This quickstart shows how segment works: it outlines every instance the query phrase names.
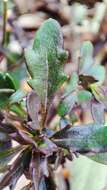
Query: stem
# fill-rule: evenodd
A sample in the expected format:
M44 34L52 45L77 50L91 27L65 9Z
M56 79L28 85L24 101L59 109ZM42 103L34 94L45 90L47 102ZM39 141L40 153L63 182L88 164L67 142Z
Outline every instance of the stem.
M7 1L9 0L3 0L3 37L2 44L4 47L6 40L6 30L7 16Z
M44 105L41 110L41 114L42 118L41 123L41 128L44 128L45 123L47 114L47 110L45 110Z

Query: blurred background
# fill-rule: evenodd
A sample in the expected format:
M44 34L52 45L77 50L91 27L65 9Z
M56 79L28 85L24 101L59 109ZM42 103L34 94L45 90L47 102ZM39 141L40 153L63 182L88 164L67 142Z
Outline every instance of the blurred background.
M95 64L101 64L105 69L105 76L99 76L104 84L107 84L107 43L107 0L98 0L100 1L92 0L80 0L76 1L70 0L8 0L0 0L0 71L6 72L7 71L11 74L14 79L15 83L17 89L21 88L26 91L30 90L26 82L28 75L26 68L24 56L24 49L32 43L32 40L37 30L43 22L45 20L51 17L57 20L61 25L64 38L64 45L65 49L69 51L69 57L64 69L67 74L71 75L73 71L77 71L78 67L79 51L81 43L85 40L89 40L93 43L94 47L94 58ZM68 172L66 176L69 180L71 185L71 190L107 190L107 167L90 160L87 158L80 156L77 160L77 157L72 163L68 162L67 163ZM78 111L77 115L81 115L80 119L85 123L89 123L92 120L90 112L87 107L83 107L81 112ZM16 190L19 190L23 186L25 182L25 177L17 184ZM62 175L63 175L60 169L57 174L57 178ZM59 184L59 189L64 190Z

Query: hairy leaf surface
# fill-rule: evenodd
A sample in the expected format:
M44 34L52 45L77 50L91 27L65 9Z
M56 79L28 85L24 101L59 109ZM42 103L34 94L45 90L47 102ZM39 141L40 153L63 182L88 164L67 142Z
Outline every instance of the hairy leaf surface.
M27 65L28 70L31 76L31 78L28 82L30 86L34 89L40 98L46 109L46 106L49 98L50 99L51 99L53 95L58 89L65 80L66 78L63 72L63 65L66 61L67 57L66 51L63 50L63 39L62 35L61 28L58 22L53 19L47 19L43 24L37 32L32 47L25 50L25 54Z
M101 124L87 124L87 125L71 127L71 128L64 129L64 132L63 129L61 134L61 131L57 132L53 137L53 141L59 146L66 148L71 148L72 150L80 152L80 153L92 151L92 152L96 152L105 151L107 148L107 127L105 127Z

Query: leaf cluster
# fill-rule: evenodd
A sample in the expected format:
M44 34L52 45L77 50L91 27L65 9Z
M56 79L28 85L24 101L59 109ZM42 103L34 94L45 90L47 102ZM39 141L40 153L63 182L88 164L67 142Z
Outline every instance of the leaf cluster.
M58 22L52 19L47 19L37 32L32 46L25 50L26 65L30 76L28 82L32 90L28 93L16 88L12 79L9 74L0 73L0 106L1 110L0 115L0 172L5 174L0 183L0 190L9 185L10 189L14 189L19 178L24 174L28 180L30 178L30 183L22 189L28 190L32 189L39 190L56 190L56 184L54 178L54 172L58 167L60 165L64 166L66 159L72 160L78 154L82 154L87 156L92 159L104 164L107 164L107 128L105 122L105 111L107 104L107 87L103 86L105 75L105 71L103 66L95 64L93 56L93 47L91 42L87 41L82 44L80 51L80 56L77 71L73 72L71 76L66 76L63 71L64 65L67 60L67 53L63 47L63 38L61 28ZM87 124L80 124L76 125L75 122L79 120L79 116L75 115L75 110L81 109L84 104L90 106L93 119L93 123ZM57 125L53 123L53 116L59 116L59 122ZM54 106L54 100L61 93L57 106ZM12 140L17 141L18 145L14 148L11 144ZM11 159L15 157L15 161L10 164ZM54 125L51 127L51 122Z

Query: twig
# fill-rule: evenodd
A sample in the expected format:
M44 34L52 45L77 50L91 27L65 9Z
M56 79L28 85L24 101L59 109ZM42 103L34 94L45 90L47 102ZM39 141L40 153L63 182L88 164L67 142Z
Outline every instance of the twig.
M7 16L7 1L9 0L3 0L3 37L2 44L4 47L6 40L6 30Z

